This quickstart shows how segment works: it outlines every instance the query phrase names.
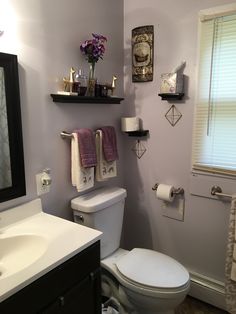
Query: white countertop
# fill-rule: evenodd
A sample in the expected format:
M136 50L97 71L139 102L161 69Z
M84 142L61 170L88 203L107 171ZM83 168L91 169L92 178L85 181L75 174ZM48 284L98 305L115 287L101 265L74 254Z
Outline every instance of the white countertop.
M42 212L41 199L36 200L1 213L0 214L0 273L2 268L2 273L0 276L0 303L4 300L59 265L83 250L101 238L101 232ZM37 249L37 241L31 255L39 253L39 257L31 263L26 263L31 259L30 254L22 257L24 261L14 260L16 270L19 264L24 265L23 269L15 271L8 271L7 264L4 267L4 262L11 253L14 258L14 238L19 238L40 239L40 244ZM1 254L1 240L3 244L5 239L12 239L9 249L7 245ZM15 246L17 245L17 241L15 241Z

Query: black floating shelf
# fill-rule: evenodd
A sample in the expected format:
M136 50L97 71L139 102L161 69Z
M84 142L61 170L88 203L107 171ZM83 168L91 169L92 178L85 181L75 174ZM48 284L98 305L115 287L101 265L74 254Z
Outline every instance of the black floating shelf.
M111 97L93 97L83 96L65 95L55 94L51 94L51 96L53 100L53 102L66 103L93 103L120 104L120 102L125 98Z
M126 133L130 136L135 137L143 137L148 135L149 131L150 130L137 130L139 131L134 131L124 132Z
M185 93L162 93L158 94L162 99L163 100L181 100L183 98L184 94Z

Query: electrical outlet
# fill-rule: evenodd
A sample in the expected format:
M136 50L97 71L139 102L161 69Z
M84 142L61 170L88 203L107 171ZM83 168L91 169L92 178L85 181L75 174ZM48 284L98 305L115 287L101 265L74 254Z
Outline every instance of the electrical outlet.
M40 174L36 174L36 181L37 191L37 195L39 196L43 194L48 193L50 190L50 185L47 185L43 184L42 177L44 173L38 173Z

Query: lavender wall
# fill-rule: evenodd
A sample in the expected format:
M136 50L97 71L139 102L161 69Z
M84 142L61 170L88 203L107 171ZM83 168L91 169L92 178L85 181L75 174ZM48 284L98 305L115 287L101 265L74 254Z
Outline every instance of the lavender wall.
M127 248L138 247L152 248L170 255L178 260L191 270L217 280L224 281L224 264L230 202L218 201L190 194L191 170L191 147L196 75L198 16L199 10L230 3L232 0L207 0L203 1L187 0L174 1L170 0L150 0L146 1L137 0L124 2L124 32L125 76L124 87L125 91L126 115L138 115L143 121L143 127L150 130L150 137L142 142L148 150L139 161L130 149L133 143L132 139L126 139L125 158L125 164L126 184L128 191L127 207L125 216L124 235L125 243ZM131 29L144 25L154 25L155 32L154 63L154 81L147 83L131 83ZM187 65L184 72L187 77L186 84L186 95L185 100L176 104L176 106L183 116L174 128L164 117L171 104L166 101L162 101L158 95L160 84L160 77L161 73L171 72L182 60L186 60ZM161 203L155 196L152 187L156 182L171 184L177 187L182 186L185 190L185 216L184 223L162 216ZM236 191L236 183L231 181L232 190ZM216 179L221 183L222 179Z
M46 211L67 218L72 218L70 207L70 199L78 194L70 182L70 145L69 141L61 139L59 135L62 130L70 131L76 128L90 127L94 129L103 125L114 125L118 132L118 144L120 152L120 161L118 165L119 176L115 179L110 180L109 184L123 185L122 168L122 143L119 131L120 117L123 109L123 105L95 104L61 104L53 103L49 95L58 90L58 81L67 76L71 66L88 70L88 65L81 54L79 48L80 43L91 37L92 32L102 33L108 37L107 49L103 61L99 61L96 68L97 77L104 82L110 82L113 74L118 75L118 83L117 94L123 96L123 1L109 0L94 1L90 0L72 0L68 1L58 0L25 0L19 1L5 1L1 9L1 28L5 32L0 38L0 51L12 53L18 55L19 66L25 159L27 192L26 196L0 204L0 211L37 197L35 175L47 167L51 168L53 182L50 193L42 196L43 204Z
M124 241L126 248L139 247L151 248L166 253L180 261L191 270L218 280L224 280L224 265L229 209L229 203L196 196L190 195L191 171L191 149L196 70L198 10L228 3L232 0L181 0L177 2L170 0L125 1L124 9L122 2L114 0L84 1L72 0L68 1L56 0L46 1L38 0L5 1L0 13L1 29L4 28L4 35L0 37L0 51L18 54L19 61L22 113L27 189L27 196L0 204L0 211L38 197L36 193L35 174L47 167L51 168L53 182L50 194L42 196L45 211L71 219L69 201L78 194L70 185L70 143L60 138L59 133L63 130L72 130L78 127L88 127L95 128L107 124L113 124L119 130L121 115L138 115L143 121L143 127L150 130L150 137L143 143L148 150L139 161L130 149L134 141L118 131L118 144L120 152L119 173L118 178L110 181L111 184L123 185L125 180L128 193L124 227ZM114 73L119 77L117 94L123 96L123 52L124 54L124 79L125 101L124 105L70 104L56 104L51 101L49 94L57 91L58 81L65 76L72 65L86 69L87 65L79 51L79 44L89 37L92 32L102 33L108 37L107 51L104 60L97 65L97 76L104 81L109 81ZM154 82L135 84L131 83L131 28L148 24L155 25ZM162 101L158 95L160 83L160 74L170 71L183 60L187 61L185 72L187 79L185 101L176 104L183 116L174 128L168 123L164 116L170 106L166 101ZM162 216L160 203L151 188L157 181L185 188L185 220L181 222ZM195 184L196 189L201 188L205 191L204 186L200 182ZM236 190L235 182L231 182L232 190ZM123 142L126 148L123 152Z

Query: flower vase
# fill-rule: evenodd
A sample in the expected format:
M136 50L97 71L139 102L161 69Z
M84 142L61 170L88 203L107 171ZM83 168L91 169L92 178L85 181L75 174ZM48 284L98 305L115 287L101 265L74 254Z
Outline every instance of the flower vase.
M93 97L95 96L95 89L96 81L94 73L95 75L95 62L91 62L93 63L89 63L89 74L88 78L87 87L86 96Z

